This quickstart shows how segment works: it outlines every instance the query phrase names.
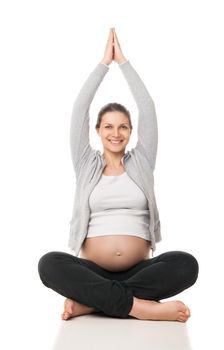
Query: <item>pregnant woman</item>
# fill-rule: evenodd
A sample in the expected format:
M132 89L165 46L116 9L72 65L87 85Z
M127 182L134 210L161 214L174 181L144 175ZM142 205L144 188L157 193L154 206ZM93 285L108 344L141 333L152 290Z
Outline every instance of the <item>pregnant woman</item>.
M155 251L156 243L161 240L159 215L154 194L154 183L153 172L155 167L157 147L157 120L153 101L141 79L129 61L124 56L114 28L111 27L103 58L97 65L84 84L74 104L71 122L70 136L71 152L76 178L76 191L72 218L70 222L69 246L74 254L56 251L48 252L41 257L38 264L39 276L44 285L65 297L64 311L60 317L64 320L89 313L102 312L111 317L127 318L132 317L142 320L168 320L186 322L190 315L190 309L180 300L162 302L160 301L177 294L194 284L198 276L198 263L194 256L184 251L169 251L154 257L149 253ZM117 63L126 80L137 105L139 114L137 147L125 153L132 130L130 113L121 103L109 103L100 109L96 125L96 131L102 142L103 152L92 149L89 143L89 109L94 96L99 86L113 61Z

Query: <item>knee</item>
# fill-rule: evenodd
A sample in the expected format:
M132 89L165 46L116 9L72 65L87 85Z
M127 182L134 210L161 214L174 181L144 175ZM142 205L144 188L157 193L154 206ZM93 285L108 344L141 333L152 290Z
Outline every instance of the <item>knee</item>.
M186 252L179 252L179 263L180 269L182 273L188 281L192 283L192 284L195 283L198 277L199 270L199 266L198 262L195 257L191 254Z
M61 258L63 253L61 252L57 252L53 251L45 254L41 257L38 263L38 272L40 277L42 281L44 281L48 280L49 276L52 276L56 268L57 263L60 259Z
M199 270L199 266L197 261L195 257L189 253L188 252L180 251L171 251L161 255L162 261L170 263L170 268L173 269L173 273L175 270L175 274L176 278L178 276L181 281L183 280L192 284L197 280Z

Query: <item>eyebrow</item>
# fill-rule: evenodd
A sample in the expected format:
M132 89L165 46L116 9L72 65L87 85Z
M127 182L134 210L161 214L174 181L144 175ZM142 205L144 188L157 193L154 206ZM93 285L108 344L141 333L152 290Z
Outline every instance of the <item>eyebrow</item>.
M103 125L108 124L108 125L112 125L114 124L107 123L103 123ZM121 123L123 124L119 124L122 125L130 125L127 123Z

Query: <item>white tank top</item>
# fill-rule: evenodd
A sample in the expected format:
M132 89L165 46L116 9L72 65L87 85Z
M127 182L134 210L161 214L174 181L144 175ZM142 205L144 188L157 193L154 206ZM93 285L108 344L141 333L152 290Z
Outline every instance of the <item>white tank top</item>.
M89 197L90 215L87 237L91 237L113 235L128 235L140 237L146 240L150 240L149 233L149 211L147 199L142 191L130 177L125 172L117 176L109 176L102 174L101 178L93 190Z

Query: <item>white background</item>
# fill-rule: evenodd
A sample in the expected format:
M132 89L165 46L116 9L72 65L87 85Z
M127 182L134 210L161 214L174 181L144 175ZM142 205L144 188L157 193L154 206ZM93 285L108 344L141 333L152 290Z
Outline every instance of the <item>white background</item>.
M3 348L50 349L53 343L63 307L64 298L43 285L38 277L37 266L39 258L45 253L52 250L70 251L67 247L69 228L75 190L75 181L70 152L69 140L70 120L73 102L84 81L102 58L110 27L115 27L124 53L142 78L154 100L158 117L159 139L155 177L155 190L160 216L163 241L157 245L156 254L175 249L188 251L196 256L200 265L200 273L197 284L177 297L191 307L192 315L188 322L189 335L194 349L221 348L221 324L223 316L223 253L222 238L224 231L223 219L224 177L223 163L224 71L223 33L224 29L222 1L182 1L178 0L134 1L49 1L12 1L1 1L0 10L0 70L1 121L0 128L1 176L0 186L1 222L1 341L7 340ZM127 84L114 61L95 97L90 110L91 126L91 145L100 150L101 145L94 129L97 113L103 104L116 101L124 104L131 111L134 130L127 151L136 145L137 110ZM30 338L34 343L31 347Z

